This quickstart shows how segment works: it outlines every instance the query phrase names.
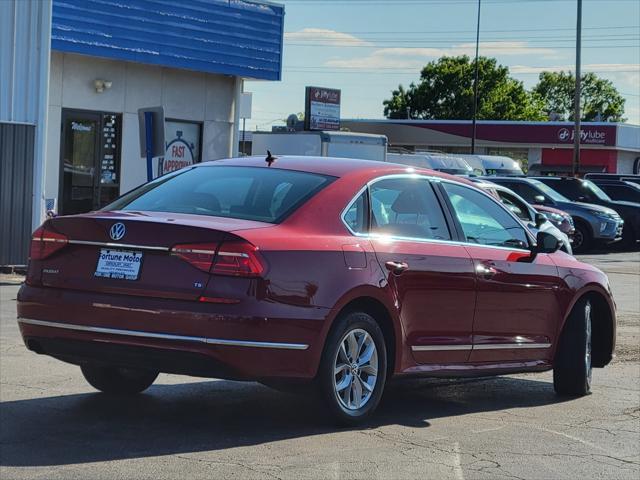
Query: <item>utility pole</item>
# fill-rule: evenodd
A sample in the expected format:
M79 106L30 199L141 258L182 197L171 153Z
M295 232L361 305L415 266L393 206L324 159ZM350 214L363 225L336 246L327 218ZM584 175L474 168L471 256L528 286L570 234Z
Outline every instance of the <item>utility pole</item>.
M577 0L577 15L576 38L576 56L575 79L574 110L574 144L572 168L572 173L575 178L580 170L580 152L581 126L580 122L581 114L580 106L581 90L581 40L582 18L582 0Z
M478 85L479 67L478 63L479 55L479 47L480 25L481 0L478 0L477 21L476 41L475 60L474 88L473 99L472 131L471 148L471 154L475 154L476 128L477 107L478 99Z

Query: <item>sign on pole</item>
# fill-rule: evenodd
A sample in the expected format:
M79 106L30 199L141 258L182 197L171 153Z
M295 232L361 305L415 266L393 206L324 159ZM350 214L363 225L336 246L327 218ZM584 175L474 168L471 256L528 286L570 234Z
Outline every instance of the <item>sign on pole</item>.
M152 162L154 157L164 156L165 150L164 128L165 130L164 111L163 107L150 107L138 109L139 123L140 156L146 157L147 165L147 181L153 180L153 167Z
M306 87L305 98L305 130L340 130L340 114L341 90L318 87Z

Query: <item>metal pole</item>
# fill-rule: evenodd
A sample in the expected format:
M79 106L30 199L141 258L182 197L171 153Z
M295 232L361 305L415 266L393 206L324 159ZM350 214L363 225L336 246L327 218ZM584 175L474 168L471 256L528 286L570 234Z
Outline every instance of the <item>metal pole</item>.
M475 62L474 87L473 100L472 130L471 150L471 154L475 154L476 128L477 107L478 97L478 85L479 67L478 63L479 53L480 18L481 8L481 0L478 0L477 24L476 39Z
M153 150L153 112L144 112L145 124L146 155L147 165L147 181L151 181L153 178L152 168Z
M572 173L575 178L580 169L580 153L581 125L580 121L581 115L580 103L581 93L581 37L582 15L582 0L577 0L577 15L576 38L576 56L575 79L574 108L574 144L572 168Z
M242 155L240 156L246 156L246 145L245 141L246 123L246 118L243 118L243 124L242 143Z

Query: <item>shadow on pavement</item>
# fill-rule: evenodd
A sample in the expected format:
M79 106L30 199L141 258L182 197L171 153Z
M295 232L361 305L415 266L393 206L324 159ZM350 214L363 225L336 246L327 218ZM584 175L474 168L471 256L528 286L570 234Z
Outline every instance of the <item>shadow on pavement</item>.
M57 396L5 402L0 405L0 466L37 466L60 465L226 449L323 434L338 430L318 402L308 397L283 394L257 384L225 381L204 381L196 383L152 386L146 393L135 397L117 398L97 393ZM445 380L431 379L404 381L390 385L375 417L365 429L384 425L397 424L415 427L427 427L439 418L480 412L545 405L560 402L549 383L519 378L499 377L490 379Z

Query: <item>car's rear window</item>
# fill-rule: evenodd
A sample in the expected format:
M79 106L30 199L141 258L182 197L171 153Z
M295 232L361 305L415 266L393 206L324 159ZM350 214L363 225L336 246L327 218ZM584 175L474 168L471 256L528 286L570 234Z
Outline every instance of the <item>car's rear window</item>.
M263 167L221 166L202 166L150 182L129 193L107 206L103 210L152 211L206 215L278 223L294 211L303 203L335 179L334 177L305 172Z

